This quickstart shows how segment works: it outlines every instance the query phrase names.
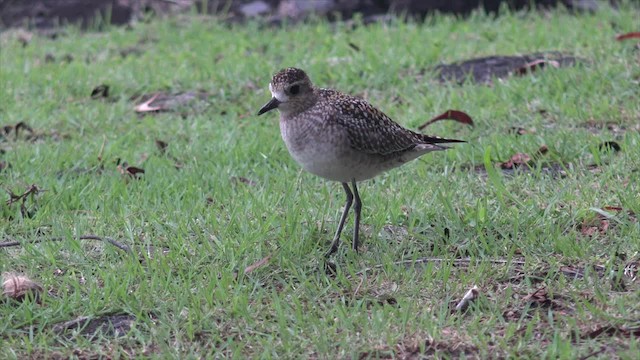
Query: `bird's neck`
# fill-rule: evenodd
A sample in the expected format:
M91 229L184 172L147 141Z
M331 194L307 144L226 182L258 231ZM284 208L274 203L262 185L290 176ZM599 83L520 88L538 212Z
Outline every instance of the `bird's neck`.
M312 108L318 101L320 97L317 89L312 89L314 90L305 96L298 99L294 102L285 103L279 106L279 110L282 116L283 120L288 120L293 118L297 115L306 111Z

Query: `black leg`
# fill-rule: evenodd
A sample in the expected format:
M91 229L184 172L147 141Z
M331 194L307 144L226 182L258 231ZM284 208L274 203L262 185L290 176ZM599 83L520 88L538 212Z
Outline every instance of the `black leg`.
M361 214L362 203L360 198L355 179L352 182L353 191L355 198L354 209L355 215L355 219L353 235L353 240L352 244L353 248L356 252L358 251L359 241L359 230Z
M349 211L353 202L353 194L350 189L347 183L341 183L344 189L346 194L346 201L344 210L339 222L338 227L333 240L330 248L324 257L329 257L338 250L340 237L343 228Z

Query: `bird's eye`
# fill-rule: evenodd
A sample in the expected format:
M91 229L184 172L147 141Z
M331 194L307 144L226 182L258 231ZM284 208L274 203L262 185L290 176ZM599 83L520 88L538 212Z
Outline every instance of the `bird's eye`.
M293 85L289 90L292 95L295 95L299 93L300 89L300 85Z

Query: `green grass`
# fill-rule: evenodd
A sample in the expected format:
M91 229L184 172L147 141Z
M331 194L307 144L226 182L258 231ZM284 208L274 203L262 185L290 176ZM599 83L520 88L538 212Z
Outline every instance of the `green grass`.
M0 305L0 358L100 357L373 358L423 354L450 357L576 358L601 350L598 356L632 358L640 349L638 338L622 330L640 326L639 281L622 275L625 264L640 260L640 227L635 214L640 214L640 116L638 51L633 41L614 42L615 34L638 30L638 9L625 8L575 16L559 10L546 13L508 14L495 19L478 13L464 20L438 15L421 24L397 22L352 28L318 21L279 29L225 25L206 17L176 18L86 34L65 27L66 35L53 40L37 35L23 48L16 32L0 33L0 126L26 122L41 136L33 141L26 132L0 137L1 159L11 166L0 171L1 187L18 195L34 184L44 191L24 202L32 217L22 216L19 203L0 205L0 237L24 242L23 246L0 249L0 271L25 273L47 290L40 303L6 301ZM413 128L447 109L461 109L474 117L475 128L440 122L426 132L470 141L444 153L433 154L362 184L364 242L360 255L350 251L352 216L343 235L343 246L335 258L338 276L325 275L322 254L328 247L344 200L341 187L300 171L280 139L276 113L255 117L256 110L269 99L267 85L273 72L290 65L305 69L316 84L364 96L401 124ZM439 63L497 54L508 55L562 50L585 59L583 66L539 71L530 76L496 80L491 86L442 84L418 73ZM199 91L210 93L209 103L177 112L137 115L131 96L159 91ZM54 325L83 316L105 319L109 314L127 314L135 318L125 337L115 337L108 331L54 331ZM519 152L533 154L543 144L550 151L528 171L502 172L496 164ZM601 224L592 208L619 206L607 230L584 236L583 228ZM466 314L450 314L450 303L455 304L475 284L481 295ZM134 248L129 255L106 243L74 239L87 233L111 237ZM117 171L117 159L146 170L139 180L130 179ZM109 84L110 99L93 101L89 96L95 85ZM244 268L271 254L270 263L243 277ZM446 259L408 267L395 262L426 257ZM615 140L623 149L617 153L599 151L599 143ZM521 137L509 133L513 126L536 130ZM547 299L526 297L542 287L547 289ZM563 274L569 268L585 272L577 279ZM154 141L167 141L167 154L161 154ZM120 50L137 47L141 52L122 57ZM621 330L594 335L593 331L608 326ZM617 276L625 280L625 290L613 285ZM238 176L252 180L254 186L234 181ZM471 258L467 267L452 260ZM63 241L28 242L62 237Z

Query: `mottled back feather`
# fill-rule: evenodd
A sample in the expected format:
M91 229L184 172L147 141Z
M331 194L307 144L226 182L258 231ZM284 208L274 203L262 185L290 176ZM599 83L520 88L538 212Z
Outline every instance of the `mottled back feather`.
M332 118L347 131L349 140L354 149L371 154L388 155L408 151L421 144L433 145L441 143L464 142L460 140L448 139L420 134L404 128L395 122L382 112L364 100L329 89L317 89L322 101L329 101L336 112Z

